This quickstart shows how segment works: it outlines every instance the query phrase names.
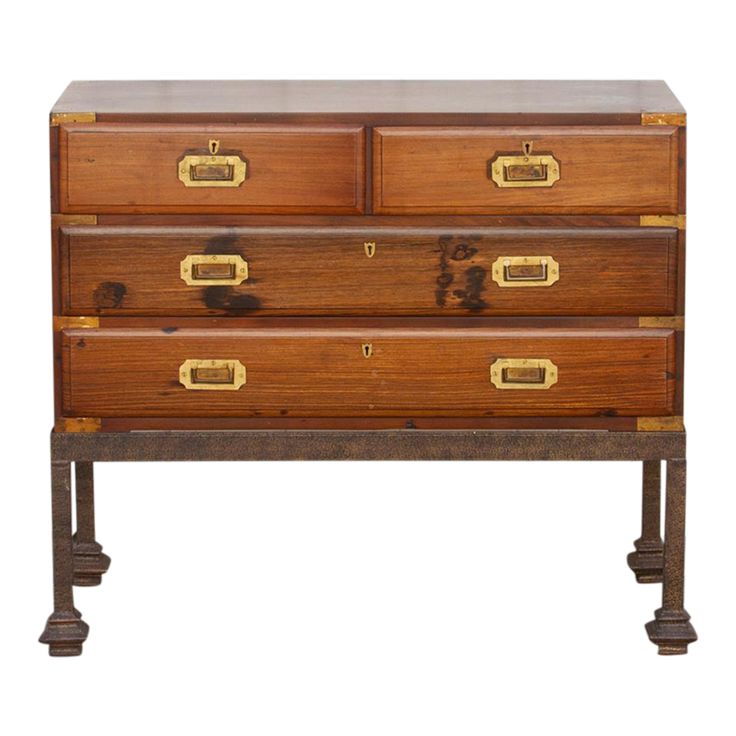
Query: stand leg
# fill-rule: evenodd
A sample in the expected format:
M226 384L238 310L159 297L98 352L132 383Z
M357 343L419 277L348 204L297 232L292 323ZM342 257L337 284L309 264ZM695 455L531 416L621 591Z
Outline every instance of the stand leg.
M54 597L54 611L48 619L45 629L40 638L40 642L49 645L49 655L54 656L72 656L81 654L83 641L87 638L88 626L81 618L81 614L74 608L73 593L73 567L71 521L71 464L67 462L52 462L51 467L52 495L53 575Z
M637 583L651 583L662 582L663 554L663 542L660 535L661 492L661 461L643 461L642 504L642 529L640 538L634 542L635 550L628 555L627 561L629 566L636 575Z
M108 570L111 558L102 552L102 547L95 539L94 485L93 462L75 462L77 532L73 535L73 549L74 571L73 584L80 586L92 586L99 585L103 574Z
M646 628L651 641L658 645L659 654L685 654L689 644L697 640L696 632L689 621L690 617L684 608L684 573L685 527L686 465L685 459L667 460L665 529L662 607L655 612L655 619L647 624Z

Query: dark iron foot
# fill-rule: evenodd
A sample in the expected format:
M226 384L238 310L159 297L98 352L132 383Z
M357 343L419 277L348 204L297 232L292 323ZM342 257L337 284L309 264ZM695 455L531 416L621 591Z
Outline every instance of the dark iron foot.
M658 654L663 655L671 655L686 654L688 650L688 645L696 641L698 637L693 627L690 623L690 617L684 609L671 611L667 611L660 608L655 613L655 619L645 625L650 640L658 646Z
M102 546L96 542L77 542L77 535L73 536L73 584L77 586L95 586L101 584L102 576L109 568L111 561L110 557L102 552Z
M627 556L628 565L635 574L638 583L661 583L663 579L663 567L664 561L663 544L661 540L649 540L639 539L634 542L635 550Z
M48 619L46 626L38 641L44 644L49 644L49 656L79 656L82 652L82 646L88 635L89 627L81 618L80 612L75 609L69 612L63 611L54 612Z

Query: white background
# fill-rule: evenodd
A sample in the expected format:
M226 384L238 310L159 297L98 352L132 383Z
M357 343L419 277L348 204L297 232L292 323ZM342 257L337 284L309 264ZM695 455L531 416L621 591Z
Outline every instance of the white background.
M389 735L733 733L734 590L732 434L734 369L732 313L734 262L734 94L731 64L735 38L726 3L627 2L421 3L383 2L217 3L69 2L5 4L2 11L2 311L2 475L0 555L4 596L0 612L0 731L7 734L119 734ZM639 467L635 464L186 464L98 466L98 537L114 560L101 588L77 589L77 604L92 628L81 659L51 659L36 640L51 609L51 572L48 439L52 418L47 112L70 79L193 78L336 78L664 78L688 108L688 322L686 414L690 449L687 604L701 638L687 657L659 658L642 628L658 605L660 586L637 586L624 560L639 529Z

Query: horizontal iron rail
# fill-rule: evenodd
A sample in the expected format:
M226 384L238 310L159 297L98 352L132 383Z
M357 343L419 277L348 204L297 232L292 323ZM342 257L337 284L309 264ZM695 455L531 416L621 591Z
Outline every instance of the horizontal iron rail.
M52 459L59 461L193 461L400 460L610 460L633 461L679 459L685 457L686 432L624 432L589 430L230 430L187 431L78 432L51 432Z

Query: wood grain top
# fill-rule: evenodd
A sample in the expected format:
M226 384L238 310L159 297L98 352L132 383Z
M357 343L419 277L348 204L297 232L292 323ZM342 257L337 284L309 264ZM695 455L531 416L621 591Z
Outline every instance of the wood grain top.
M685 111L664 81L516 81L512 80L492 81L344 81L264 81L260 80L240 81L150 81L77 81L70 84L54 106L52 113L95 112L100 120L174 120L195 119L254 121L281 120L389 123L393 121L409 123L509 123L636 123L643 112L680 113Z

